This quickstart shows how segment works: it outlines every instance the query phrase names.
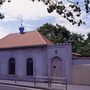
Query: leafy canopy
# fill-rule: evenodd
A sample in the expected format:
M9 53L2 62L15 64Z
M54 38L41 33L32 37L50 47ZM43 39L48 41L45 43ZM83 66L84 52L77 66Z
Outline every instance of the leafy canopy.
M62 43L68 40L70 36L70 32L64 27L60 26L61 25L56 24L56 26L55 26L51 24L45 23L47 24L45 24L37 29L39 32L40 32L49 39L56 44L58 44L62 42Z
M55 25L49 24L47 23L45 24L37 29L37 30L45 36L50 40L56 44L58 44L66 42L70 42L72 45L72 51L78 53L79 53L84 56L90 56L90 34L89 32L86 39L84 39L84 35L75 33L72 33L66 29L66 28L62 26L57 24Z

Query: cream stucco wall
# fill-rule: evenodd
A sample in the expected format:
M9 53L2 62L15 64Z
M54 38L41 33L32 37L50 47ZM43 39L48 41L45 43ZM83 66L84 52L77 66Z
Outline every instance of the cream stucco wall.
M89 60L85 59L84 60L82 59L78 60L74 60L74 63L72 67L72 83L75 84L79 84L90 85L90 60L88 59Z

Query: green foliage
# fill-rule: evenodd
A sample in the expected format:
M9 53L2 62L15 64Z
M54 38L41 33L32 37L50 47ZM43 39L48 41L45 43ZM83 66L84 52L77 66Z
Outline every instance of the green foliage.
M49 14L50 13L54 11L56 11L56 13L57 13L61 16L66 19L71 23L72 23L72 25L78 24L76 25L81 26L79 25L84 24L85 26L85 21L84 23L81 19L77 21L76 18L76 17L80 17L81 15L82 6L81 8L80 5L79 1L77 2L69 0L67 0L68 2L67 6L64 2L64 0L58 0L60 1L56 0L37 0L39 1L43 1L41 2L46 3L44 4L48 6L47 10ZM82 2L84 2L85 9L86 13L89 13L90 9L89 7L90 1L88 0L82 0ZM32 0L33 2L36 0ZM68 5L69 8L67 8Z
M68 40L70 36L70 32L64 27L60 26L61 25L56 24L56 26L55 26L51 24L46 23L46 25L45 23L42 27L38 28L39 33L40 32L53 42L56 44L58 44L62 42L62 43Z
M87 39L84 39L84 35L79 34L75 33L70 33L70 31L69 31L64 27L60 25L56 24L56 26L51 24L45 23L47 24L45 24L42 26L38 28L38 31L42 33L44 35L50 40L56 44L58 44L66 42L71 42L72 44L72 51L78 53L79 53L83 56L90 56L90 33L87 34L88 38L87 36Z
M70 2L69 7L73 10L71 11L67 9L67 8L62 1L59 1L59 2L51 4L49 6L47 9L49 13L54 12L52 11L56 10L56 12L64 18L65 18L71 23L73 24L71 25L77 24L79 27L81 24L85 24L85 22L84 22L80 19L81 20L77 21L75 19L75 16L77 17L79 17L81 14L81 9L78 4L79 3L73 4L75 3L71 4ZM51 0L49 0L48 4L49 4ZM75 15L74 17L74 13Z
M80 48L80 53L84 56L90 56L90 33L88 33L87 36L88 36L86 40L84 40L84 43L83 47Z
M85 41L84 36L84 35L74 33L72 34L71 35L72 47L72 51L78 53L79 53L83 56L90 56L90 37L89 36L90 34L87 35L88 37Z
M87 34L88 38L86 39L90 40L90 33Z
M77 49L77 53L79 53L83 56L90 56L90 44L85 44L87 45L82 46Z
M83 36L84 38L84 36L80 34L72 33L70 39L72 43L72 46L73 52L77 52L78 48L82 46L83 46L84 40Z

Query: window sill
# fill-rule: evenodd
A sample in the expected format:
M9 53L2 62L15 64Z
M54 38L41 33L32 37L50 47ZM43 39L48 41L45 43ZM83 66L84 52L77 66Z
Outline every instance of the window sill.
M12 77L16 77L16 75L12 75L10 74L7 76Z

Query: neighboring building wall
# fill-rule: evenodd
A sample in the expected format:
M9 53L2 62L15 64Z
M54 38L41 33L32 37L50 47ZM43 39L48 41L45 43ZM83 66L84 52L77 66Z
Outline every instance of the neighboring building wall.
M83 84L90 85L90 57L80 57L82 58L78 57L80 58L74 58L73 61L72 74L72 84Z

